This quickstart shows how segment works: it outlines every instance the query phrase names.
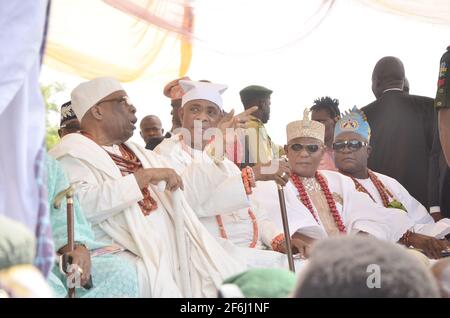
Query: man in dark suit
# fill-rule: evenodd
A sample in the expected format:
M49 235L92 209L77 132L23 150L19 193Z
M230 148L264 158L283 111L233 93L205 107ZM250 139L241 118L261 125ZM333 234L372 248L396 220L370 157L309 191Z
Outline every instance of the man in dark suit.
M375 66L372 76L372 90L377 99L362 109L366 115L372 131L371 144L374 149L368 163L369 168L375 171L389 176L397 180L419 201L426 207L430 208L429 201L428 188L430 159L436 121L433 99L426 97L407 94L403 90L405 75L403 63L397 58L388 56L379 60Z

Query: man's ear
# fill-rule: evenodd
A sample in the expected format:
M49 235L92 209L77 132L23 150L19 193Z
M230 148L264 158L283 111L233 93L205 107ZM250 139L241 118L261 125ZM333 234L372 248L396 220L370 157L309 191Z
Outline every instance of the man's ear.
M184 107L180 107L177 111L178 112L178 116L180 120L181 123L183 123L184 111Z
M284 151L287 156L288 154L288 145L284 145Z
M97 120L102 120L103 118L103 110L98 105L96 105L92 107L87 111L92 115L92 117Z
M161 134L164 135L164 128L161 128Z

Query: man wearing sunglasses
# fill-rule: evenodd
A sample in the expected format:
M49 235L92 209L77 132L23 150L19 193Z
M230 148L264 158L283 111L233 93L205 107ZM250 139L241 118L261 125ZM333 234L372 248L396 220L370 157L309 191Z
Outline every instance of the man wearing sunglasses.
M398 208L400 213L407 210L407 215L414 224L408 236L408 242L400 241L406 245L411 245L416 248L423 250L429 258L440 258L443 250L447 249L448 243L444 238L450 231L450 219L443 219L436 223L423 205L410 195L402 185L394 179L385 175L371 171L367 166L368 159L372 149L369 145L370 137L370 127L362 112L355 108L351 112L345 115L337 124L335 130L335 140L333 145L336 167L344 174L351 178L357 191L367 194L366 197L381 207L392 208Z
M308 119L308 111L306 109L303 120L291 122L287 127L287 143L285 149L291 168L290 180L285 187L285 197L291 237L299 239L310 244L315 240L322 239L330 236L362 232L370 234L380 239L395 242L403 235L412 224L405 213L398 213L393 209L388 209L379 206L367 199L365 195L356 191L351 179L337 172L324 170L317 171L324 152L324 140L325 128L323 124ZM279 210L277 188L273 182L259 182L254 192L254 199L270 213L270 217L280 226L282 225ZM307 254L308 246L303 250Z

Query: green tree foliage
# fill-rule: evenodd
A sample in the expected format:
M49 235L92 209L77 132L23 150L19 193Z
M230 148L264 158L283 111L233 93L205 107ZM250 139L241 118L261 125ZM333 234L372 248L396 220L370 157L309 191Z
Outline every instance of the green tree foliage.
M59 125L56 123L52 123L51 118L59 118L60 114L59 104L58 106L54 101L54 95L58 93L64 92L66 88L63 84L57 82L47 85L41 85L41 89L42 95L44 99L46 107L46 143L47 149L51 149L59 140L58 131Z

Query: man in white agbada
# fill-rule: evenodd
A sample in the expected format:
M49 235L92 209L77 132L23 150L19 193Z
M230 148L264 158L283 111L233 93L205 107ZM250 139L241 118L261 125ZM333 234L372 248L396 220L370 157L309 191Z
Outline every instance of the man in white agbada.
M408 216L414 224L413 232L409 234L409 244L414 247L423 250L429 258L441 258L441 251L447 249L448 243L444 238L450 231L450 219L442 219L436 223L425 207L409 194L407 190L396 180L388 176L370 170L367 166L367 161L372 149L369 145L370 137L370 127L363 113L355 108L339 120L335 128L335 139L333 145L336 166L340 172L351 178L357 191L367 194L373 202L382 207L391 207L406 211Z
M285 251L282 232L261 208L254 208L247 195L252 186L245 186L246 178L261 180L274 179L285 185L290 170L286 162L280 162L278 167L264 175L261 164L247 169L242 173L237 166L223 155L227 140L233 142L233 134L226 135L228 129L232 130L244 126L249 114L257 109L253 108L233 117L234 111L224 115L222 93L227 87L219 84L183 80L178 81L185 92L182 98L182 107L179 114L182 122L182 132L164 140L154 151L161 154L182 177L187 200L209 232L225 245L222 239L226 239L241 248L233 250L241 258L247 260L249 266L256 267L287 266L287 259L285 255L271 251L260 250L274 247L279 251ZM213 135L214 142L208 142Z
M67 173L71 182L81 182L78 188L78 197L88 219L91 223L97 240L107 243L115 242L125 247L127 251L120 255L135 263L137 268L140 292L140 296L165 297L214 297L221 282L229 276L244 269L243 265L231 258L201 224L181 193L175 191L183 185L181 179L158 155L126 140L132 136L136 121L135 108L129 101L126 93L117 80L110 78L98 78L78 85L72 92L72 107L81 124L81 133L67 134L50 154L60 161ZM158 191L155 185L163 180L167 183L166 192ZM185 246L177 246L181 237L185 242ZM176 226L181 216L181 229Z
M317 171L324 151L324 125L308 119L308 110L305 110L304 120L291 122L287 127L287 143L285 150L292 170L290 179L285 188L286 205L289 223L290 232L293 237L299 237L305 241L310 242L330 236L342 234L366 233L387 241L397 242L412 224L405 212L399 212L395 209L387 209L376 205L364 195L356 191L351 179L337 172L329 171ZM277 189L275 183L271 182L258 183L253 195L257 202L270 212L272 219L281 225L281 218L279 213Z

